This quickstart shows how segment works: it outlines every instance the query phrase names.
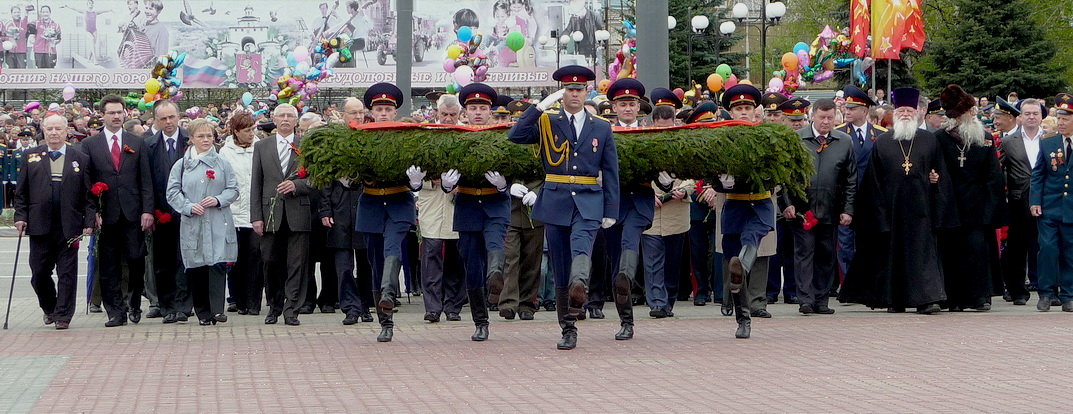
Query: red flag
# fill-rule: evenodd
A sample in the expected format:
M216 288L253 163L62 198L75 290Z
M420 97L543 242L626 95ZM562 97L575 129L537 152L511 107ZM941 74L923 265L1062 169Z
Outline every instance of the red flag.
M924 22L922 16L922 0L905 0L908 5L908 14L902 27L903 33L900 46L902 49L906 48L910 48L918 51L922 51L926 39L926 35L924 29Z
M871 27L870 0L851 0L850 10L851 16L850 26L851 30L851 50L857 56L862 58L868 55L869 51L869 46L868 39Z
M900 53L903 48L910 48L922 50L925 39L921 6L921 0L872 0L872 32L873 40L872 57L879 59L900 59Z

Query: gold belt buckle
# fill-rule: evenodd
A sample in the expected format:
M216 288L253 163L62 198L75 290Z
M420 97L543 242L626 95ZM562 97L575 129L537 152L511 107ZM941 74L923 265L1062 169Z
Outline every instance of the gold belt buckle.
M571 175L570 177L569 175L569 182L572 184L576 183L576 176Z

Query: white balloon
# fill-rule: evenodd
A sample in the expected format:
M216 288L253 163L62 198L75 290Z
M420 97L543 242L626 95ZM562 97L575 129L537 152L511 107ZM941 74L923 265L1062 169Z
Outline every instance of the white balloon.
M340 58L340 53L338 52L333 52L327 59L325 63L325 67L328 68L332 68L336 66L339 62Z
M2 46L3 50L8 51L13 49L14 47L14 43L10 41L3 41Z

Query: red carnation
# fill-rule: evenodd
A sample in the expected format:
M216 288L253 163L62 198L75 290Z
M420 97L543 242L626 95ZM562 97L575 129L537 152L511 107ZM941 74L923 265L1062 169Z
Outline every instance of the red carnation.
M308 177L308 172L306 168L307 167L301 166L303 167L300 167L296 174L298 178L302 178L303 179L307 177Z
M131 154L135 153L135 150L128 145L124 145L123 147L123 151Z
M807 231L812 229L816 225L818 224L818 220L815 216L811 210L805 213L803 218L804 220L803 225L803 229Z
M100 196L104 192L109 190L109 186L105 183L101 182L96 182L98 183L93 184L90 191L93 195Z
M154 215L158 223L162 224L166 224L172 222L172 215L169 213L158 209L154 211Z
M703 193L705 184L705 180L697 180L695 184L695 194L699 194Z
M71 243L71 247L77 250L80 246L80 245L79 241L73 241L75 242Z
M206 173L206 177L207 175L208 179L213 180L216 178L214 170L207 170Z

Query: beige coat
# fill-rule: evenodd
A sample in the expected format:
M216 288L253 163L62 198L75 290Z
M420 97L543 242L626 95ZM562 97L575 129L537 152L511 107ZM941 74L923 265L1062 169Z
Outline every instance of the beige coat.
M685 190L686 196L680 200L669 200L654 210L653 222L650 228L642 233L645 235L660 236L669 236L688 232L690 225L690 196L694 191L694 180L676 180L672 188ZM657 198L665 194L653 181L652 186Z
M453 226L454 207L453 194L446 193L437 185L433 185L432 181L426 180L418 194L418 198L416 202L418 223L419 230L422 238L439 239L458 239L458 233L452 230Z
M761 241L758 252L758 257L768 257L776 254L777 240L777 233L774 229L761 239ZM717 216L721 219L716 221L716 251L722 254L722 241L721 224L722 210L726 200L726 195L718 192L715 201L715 208ZM772 197L772 201L777 206L777 192L773 192ZM773 211L777 210L777 207Z

